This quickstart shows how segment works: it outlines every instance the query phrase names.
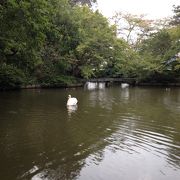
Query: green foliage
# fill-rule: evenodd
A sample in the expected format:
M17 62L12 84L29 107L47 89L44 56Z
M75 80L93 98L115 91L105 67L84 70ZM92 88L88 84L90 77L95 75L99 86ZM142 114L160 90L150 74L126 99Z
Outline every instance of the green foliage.
M2 64L0 67L0 88L1 90L4 89L17 88L21 86L25 81L25 77L23 72L19 69L11 65Z
M173 6L174 10L173 8L174 15L170 23L171 25L180 26L180 5L176 5L178 6Z
M87 79L93 76L94 74L94 72L91 66L89 65L90 66L86 65L88 66L84 65L81 69L81 73L82 77L85 77L83 78Z
M76 21L77 22L79 27L78 31L80 35L79 44L75 50L75 56L77 61L75 62L74 67L79 74L76 75L88 78L89 78L93 76L96 77L98 76L100 71L102 71L111 60L112 55L113 51L112 47L114 46L115 38L116 40L114 28L109 26L107 19L102 16L98 11L94 12L92 12L89 8L85 7L78 7L77 6L75 14L76 13L75 17Z
M44 32L48 27L49 22L49 18L47 12L48 5L46 1L37 0L29 1L24 0L20 1L14 0L7 0L6 5L1 7L0 33L1 34L0 39L0 55L1 63L5 62L5 63L13 65L23 70L25 74L28 74L35 70L36 65L41 61L41 54L40 52L43 45L46 37Z
M70 4L75 5L75 4L79 4L91 6L93 5L91 4L97 2L97 0L69 0Z
M142 43L141 49L141 53L148 52L152 54L154 56L163 56L171 46L171 38L169 34L166 30L163 30L157 33L152 34L149 38Z
M77 83L76 79L75 78L71 76L66 76L60 75L54 76L46 74L48 75L46 76L45 76L40 80L43 80L39 82L41 82L41 86L44 87L66 87L64 86L69 85Z
M180 36L180 32L178 27L173 27L173 28L162 30L156 33L151 36L141 44L141 47L139 52L141 57L146 61L144 62L150 63L153 67L152 71L153 70L148 76L149 77L160 80L169 79L175 78L180 76L179 65L179 63L177 59L172 60L180 51L180 42L179 40Z
M126 42L120 38L116 37L117 28L115 25L111 26L106 18L97 11L92 10L86 5L96 1L92 0L84 1L79 0L77 1L71 0L75 5L69 4L69 0L12 0L0 1L0 89L19 87L24 84L29 84L38 83L47 86L66 86L64 85L75 83L77 78L108 77L136 77L140 79L147 79L159 75L164 76L179 77L180 66L179 65L179 59L170 64L166 63L180 51L180 30L179 25L175 24L170 28L161 30L153 34L149 35L149 22L146 22L140 17L137 22L133 19L143 31L142 38L139 39L136 51ZM179 6L174 9L175 15L174 20L178 18ZM78 7L79 2L82 4ZM81 5L85 3L85 7Z

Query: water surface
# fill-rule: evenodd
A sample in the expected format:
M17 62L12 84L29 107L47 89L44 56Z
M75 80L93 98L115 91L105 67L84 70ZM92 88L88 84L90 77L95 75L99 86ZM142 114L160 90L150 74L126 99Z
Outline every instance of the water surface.
M42 180L72 179L83 180L115 180L119 179L124 180L167 180L171 179L176 180L180 179L180 88L154 88L146 87L142 88L132 87L123 89L119 86L107 88L103 86L98 86L103 88L89 90L81 88L75 89L26 90L0 93L0 179L5 180L23 179ZM68 93L78 98L78 106L67 109L66 104Z

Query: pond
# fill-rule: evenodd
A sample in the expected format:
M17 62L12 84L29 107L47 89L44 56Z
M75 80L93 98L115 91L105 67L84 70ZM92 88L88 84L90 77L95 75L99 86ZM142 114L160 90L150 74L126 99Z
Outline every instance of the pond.
M126 180L179 180L180 176L180 88L152 87L131 87L121 88L121 86L117 86L106 88L103 84L96 87L69 89L40 89L4 92L0 92L0 179L5 180L23 179L42 180L104 180L115 180L119 179ZM71 108L66 108L67 97L70 94L78 99L78 105Z

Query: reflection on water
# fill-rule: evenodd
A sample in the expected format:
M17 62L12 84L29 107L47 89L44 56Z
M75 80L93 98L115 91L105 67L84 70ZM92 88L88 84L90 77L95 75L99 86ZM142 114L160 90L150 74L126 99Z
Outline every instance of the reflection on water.
M14 179L51 180L61 179L96 180L102 179L104 180L115 179L138 180L167 180L171 179L175 180L179 180L180 172L180 88L172 88L168 91L164 88L123 88L119 87L103 88L98 88L91 91L82 89L54 90L27 90L19 92L0 92L0 177L4 180ZM74 94L78 99L78 106L66 107L66 98L68 94Z
M101 89L104 89L105 87L105 83L99 83L99 87L97 88Z
M71 116L71 114L76 112L78 107L77 105L71 105L67 106L68 115Z
M126 89L122 89L121 94L121 98L125 100L124 101L129 99L129 88L124 88Z
M104 89L105 87L105 83L103 82L98 82L100 83L96 82L86 82L85 87L85 89L91 90L98 89Z
M128 86L130 85L126 83L122 83L121 86L122 89L130 87Z

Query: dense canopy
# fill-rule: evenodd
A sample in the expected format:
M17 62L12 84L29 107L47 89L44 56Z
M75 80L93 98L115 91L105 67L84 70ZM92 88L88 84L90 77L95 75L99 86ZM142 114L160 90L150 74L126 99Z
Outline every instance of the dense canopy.
M23 85L35 84L39 84L43 86L60 86L77 82L82 78L103 77L134 77L142 81L161 80L175 81L180 75L180 59L179 55L180 49L180 29L178 20L179 16L179 6L174 7L174 16L170 20L166 26L159 25L159 30L151 21L146 21L142 17L122 15L130 26L124 27L116 21L114 25L110 25L108 19L98 12L91 9L91 3L96 1L41 0L7 0L0 2L0 89L19 87ZM129 40L131 31L136 32L136 39L132 41ZM117 33L126 33L126 36L121 36ZM82 6L87 3L89 6Z

